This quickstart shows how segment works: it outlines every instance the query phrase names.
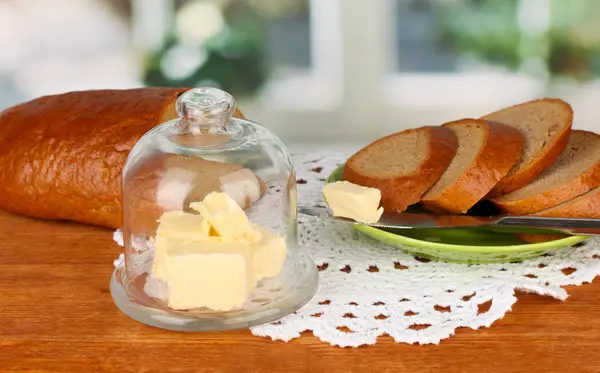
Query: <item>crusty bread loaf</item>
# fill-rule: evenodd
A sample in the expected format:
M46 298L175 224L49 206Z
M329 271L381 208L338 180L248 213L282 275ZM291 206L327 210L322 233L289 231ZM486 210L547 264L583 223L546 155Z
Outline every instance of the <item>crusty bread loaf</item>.
M457 154L449 166L432 188L423 196L421 203L425 208L433 212L440 213L447 212L457 214L465 213L480 200L485 197L494 186L505 176L520 157L524 141L522 134L517 130L509 126L497 123L489 123L482 120L470 119L464 119L442 125L452 130L458 138L458 149Z
M530 215L544 217L560 217L600 219L600 187L598 187L578 197L568 201Z
M540 174L533 182L518 190L492 200L498 207L507 212L516 215L521 215L534 213L573 199L600 185L600 135L585 131L572 130L567 148L553 165Z
M525 139L525 144L520 159L504 178L494 187L487 198L498 197L519 189L531 182L543 171L554 163L566 147L571 129L573 118L573 111L570 105L562 100L546 98L528 102L514 106L486 115L482 119L509 125L521 131Z
M423 127L411 129L384 137L372 143L359 151L348 159L344 168L343 179L356 184L369 187L377 188L382 192L381 206L388 211L404 211L407 207L420 201L422 195L429 190L449 165L456 154L458 142L452 130L442 127Z
M29 216L47 219L70 220L115 228L121 227L121 172L128 153L140 137L158 124L177 117L175 110L175 100L186 88L143 88L128 90L104 90L77 92L42 97L7 109L0 114L0 208Z

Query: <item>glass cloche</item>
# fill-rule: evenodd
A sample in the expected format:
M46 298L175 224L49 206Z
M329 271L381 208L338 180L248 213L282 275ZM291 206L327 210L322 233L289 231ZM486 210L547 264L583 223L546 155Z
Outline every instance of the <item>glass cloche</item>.
M272 321L293 312L310 300L317 288L317 270L310 257L297 245L296 180L289 153L279 139L266 128L250 121L232 117L236 103L228 93L213 88L197 88L186 91L178 99L176 105L179 118L159 125L144 135L132 149L123 170L123 232L126 260L115 270L111 283L111 292L116 305L129 316L146 324L166 329L186 331L211 331L248 327Z

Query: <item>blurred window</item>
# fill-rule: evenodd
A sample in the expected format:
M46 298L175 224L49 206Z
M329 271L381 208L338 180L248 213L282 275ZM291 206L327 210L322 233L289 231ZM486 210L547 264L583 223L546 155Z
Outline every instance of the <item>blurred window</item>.
M589 0L395 0L393 72L386 83L387 95L395 105L423 107L466 105L499 105L544 95L549 81L586 82L595 79L600 72L600 1Z
M502 106L542 96L559 96L571 101L577 109L576 119L596 117L595 108L600 96L600 0L51 0L0 0L0 109L37 96L75 90L148 86L218 86L234 94L246 114L290 140L301 141L350 139L362 142L408 127L435 124L465 116L476 116Z

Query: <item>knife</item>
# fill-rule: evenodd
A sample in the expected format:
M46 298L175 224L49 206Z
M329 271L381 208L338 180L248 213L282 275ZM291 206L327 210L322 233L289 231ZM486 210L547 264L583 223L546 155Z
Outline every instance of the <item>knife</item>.
M574 235L586 235L591 236L600 235L600 219L560 218L550 218L531 216L519 216L501 215L487 216L449 215L438 215L423 213L407 213L384 212L377 223L360 223L348 218L335 217L330 209L326 207L306 206L298 206L298 213L337 222L367 226L386 229L453 228L486 227L503 228L516 228L538 230L550 230L557 232Z

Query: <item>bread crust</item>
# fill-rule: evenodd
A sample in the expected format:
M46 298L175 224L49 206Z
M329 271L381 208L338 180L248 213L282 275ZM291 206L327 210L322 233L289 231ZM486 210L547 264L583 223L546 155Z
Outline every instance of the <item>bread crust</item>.
M176 117L175 102L178 96L190 88L141 88L126 90L101 90L74 92L42 97L7 109L0 114L0 208L32 217L57 220L69 220L113 228L121 227L121 172L128 154L135 143L148 131L159 124Z
M552 207L545 210L539 211L529 215L544 217L551 217L583 218L596 219L600 218L600 187L598 187L584 195L580 196L582 198L577 198L557 206Z
M524 144L524 139L520 131L506 125L474 119L464 119L444 124L443 127L449 127L458 125L477 124L483 125L486 130L486 138L483 146L471 163L457 181L436 197L429 197L425 195L421 201L422 205L427 209L433 212L440 213L447 212L457 214L465 213L474 205L488 194L488 193L509 171L518 160Z
M553 218L559 218L563 217L572 218L595 219L600 218L600 187L595 189L580 197L562 204L530 215L535 216ZM517 234L518 238L526 242L533 243L539 243L551 241L569 237L568 235L554 234Z
M502 200L502 197L496 199L492 199L492 202L504 211L514 215L522 215L529 214L544 210L573 199L584 194L600 185L600 161L577 177L553 188L536 195L518 200ZM580 132L586 132L591 135L600 136L590 132L577 130Z
M500 113L518 108L523 106L542 101L555 103L563 107L568 114L568 124L563 128L563 132L550 144L547 144L545 149L543 149L534 162L526 169L514 174L505 177L492 189L486 198L489 199L504 195L519 189L530 183L546 169L554 163L567 146L571 130L573 119L573 109L568 103L560 99L548 98L544 98L511 106L507 108L491 113L481 118L484 120L493 121L491 117Z
M382 193L381 206L388 211L404 211L408 206L419 202L423 194L427 192L438 179L448 166L456 154L458 143L452 130L442 127L427 126L412 129L386 136L372 143L359 151L349 158L344 168L343 179L356 184L379 189ZM378 147L382 142L386 142L391 137L404 135L414 131L423 131L427 133L427 144L428 154L424 162L417 167L411 174L394 177L380 177L364 175L355 165L355 161L372 149Z
M552 241L563 239L569 237L569 235L559 234L549 234L527 233L520 233L516 234L517 238L518 238L525 242L532 244L542 243Z

